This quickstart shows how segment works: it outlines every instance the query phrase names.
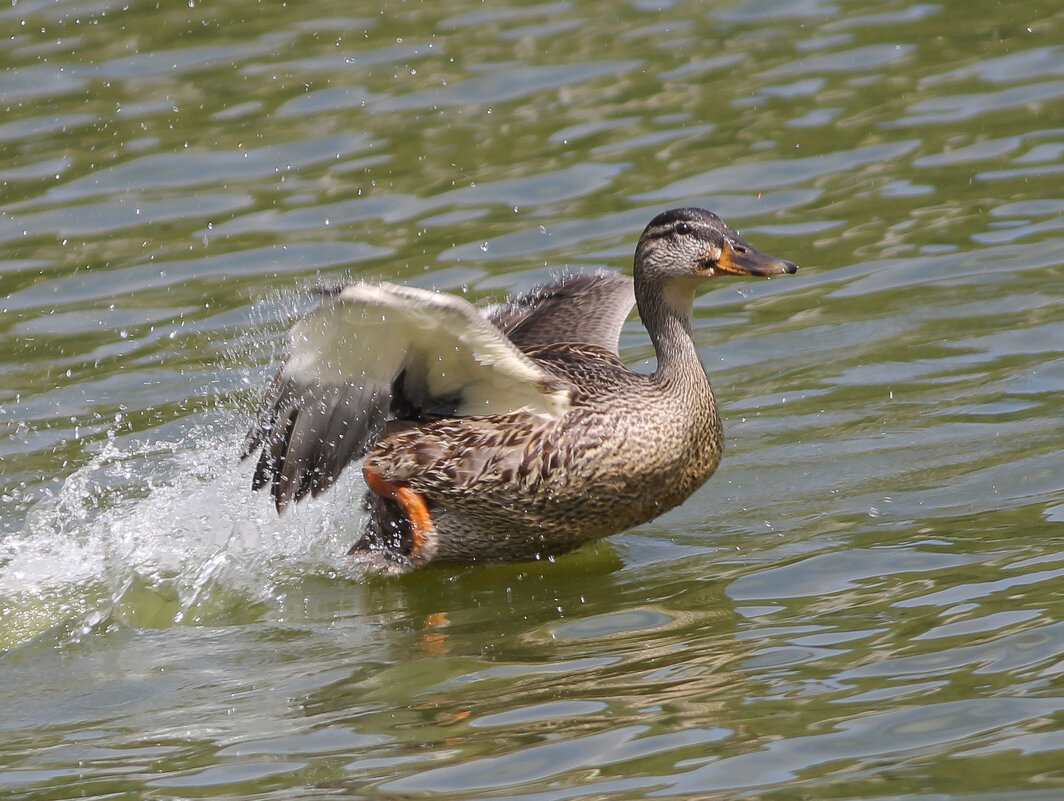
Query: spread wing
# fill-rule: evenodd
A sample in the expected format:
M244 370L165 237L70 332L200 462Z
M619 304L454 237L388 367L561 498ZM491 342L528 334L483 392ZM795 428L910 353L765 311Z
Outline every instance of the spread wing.
M597 273L567 276L536 288L505 303L490 312L487 318L524 352L534 347L561 343L571 343L597 345L617 355L620 331L635 302L632 279L620 274L602 271Z
M463 298L410 287L359 283L343 286L291 328L289 354L269 386L256 421L245 439L244 457L262 449L253 481L254 490L269 484L279 512L309 493L316 495L330 487L348 463L361 456L379 436L386 421L398 415L438 412L463 416L520 412L557 418L568 410L573 386L538 367Z

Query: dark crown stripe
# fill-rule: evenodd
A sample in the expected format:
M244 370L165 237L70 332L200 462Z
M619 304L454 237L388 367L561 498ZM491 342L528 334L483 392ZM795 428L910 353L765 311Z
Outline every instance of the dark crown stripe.
M665 211L653 218L645 230L642 237L643 242L658 240L674 234L677 225L682 222L690 224L695 234L706 241L712 238L712 231L723 226L722 220L714 214L700 208L681 208Z

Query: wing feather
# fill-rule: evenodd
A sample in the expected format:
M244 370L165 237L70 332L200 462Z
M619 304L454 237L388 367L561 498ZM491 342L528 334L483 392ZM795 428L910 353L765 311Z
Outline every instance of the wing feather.
M633 279L617 273L601 272L565 276L514 298L491 311L487 318L524 352L536 347L562 343L598 345L617 356L620 331L635 303Z
M245 439L244 457L262 448L253 480L255 490L269 485L279 512L309 493L316 495L330 487L348 463L364 454L396 412L428 412L442 407L460 416L522 412L553 418L566 413L572 396L573 386L536 365L463 298L410 287L358 283L340 288L292 327L288 356L268 387L256 421Z

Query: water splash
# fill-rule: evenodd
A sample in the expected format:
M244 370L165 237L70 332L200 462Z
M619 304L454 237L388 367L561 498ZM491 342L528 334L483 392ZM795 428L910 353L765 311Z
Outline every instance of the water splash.
M249 368L249 353L264 350L262 328L254 325L225 355L221 374L235 375L232 397L219 399L214 409L196 415L184 431L107 435L88 462L67 476L58 490L38 501L27 512L20 532L0 539L0 650L14 648L52 631L59 642L67 642L106 626L166 627L176 625L221 625L258 620L274 607L285 583L307 574L349 572L343 555L358 535L362 515L359 503L363 488L358 470L349 470L324 497L298 505L279 518L267 493L250 491L254 461L239 459L241 439L249 421L235 394L259 382L261 368ZM306 295L266 300L267 316L292 317L293 306L305 306ZM262 318L261 306L251 317Z

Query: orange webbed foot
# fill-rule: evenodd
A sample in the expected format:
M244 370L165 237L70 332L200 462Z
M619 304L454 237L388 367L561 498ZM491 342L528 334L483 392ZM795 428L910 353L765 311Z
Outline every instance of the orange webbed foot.
M405 484L390 482L364 467L363 472L368 488L376 494L396 501L400 506L411 524L413 542L410 557L412 562L420 562L425 558L424 553L427 543L435 536L435 528L425 498Z

